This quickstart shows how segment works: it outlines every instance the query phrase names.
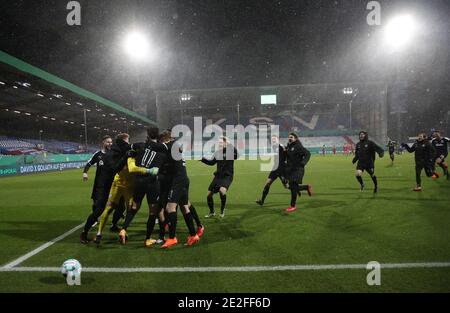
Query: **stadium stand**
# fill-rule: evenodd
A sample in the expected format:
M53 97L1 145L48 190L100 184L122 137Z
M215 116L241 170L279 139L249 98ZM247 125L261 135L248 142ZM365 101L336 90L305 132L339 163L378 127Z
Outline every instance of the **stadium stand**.
M32 139L26 139L2 136L0 136L0 153L6 155L36 154L47 152L58 154L58 153L65 154L74 154L91 153L96 151L97 147L92 145L88 146L88 151L80 143L65 141L60 141L54 140L44 141Z

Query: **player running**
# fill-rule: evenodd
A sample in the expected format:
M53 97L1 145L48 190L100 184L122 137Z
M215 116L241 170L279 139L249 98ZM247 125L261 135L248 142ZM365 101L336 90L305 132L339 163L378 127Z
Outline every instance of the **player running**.
M352 161L353 165L357 162L356 173L355 175L357 180L360 184L360 190L363 191L365 187L362 177L362 173L366 170L369 174L374 184L374 188L373 193L377 193L378 189L378 182L374 172L375 168L374 164L375 162L375 153L377 153L381 159L384 155L384 150L372 141L368 139L368 133L365 131L360 131L359 136L359 141L356 145L355 151L355 155Z
M394 163L395 154L395 150L397 143L395 141L389 140L387 146L389 153L389 154L391 161L392 166Z
M435 150L435 155L434 157L435 163L443 169L444 174L449 181L450 177L448 169L448 165L445 159L448 155L448 144L450 140L448 137L442 137L440 131L436 129L433 133L433 138L431 142ZM438 178L439 176L436 171L435 173L435 177L433 178Z
M309 161L311 155L309 151L302 145L296 133L290 133L288 137L288 144L286 148L286 177L289 183L289 188L291 192L291 199L290 206L285 211L289 213L296 210L296 201L299 193L305 189L310 197L312 194L312 185L303 185L302 183L305 170L304 168Z
M211 160L204 158L200 159L202 163L212 166L217 164L217 168L212 181L208 188L207 198L207 202L210 212L209 214L204 217L210 218L215 216L214 203L213 196L215 193L219 193L221 201L221 212L220 216L222 219L225 215L226 195L233 180L234 174L234 162L238 157L238 153L235 147L230 143L226 137L222 137L219 141L218 148L215 152Z
M263 190L261 199L257 200L256 203L262 206L269 192L271 184L278 178L279 178L285 188L287 188L287 183L285 177L286 148L279 142L279 138L274 135L271 139L273 151L276 153L274 161L274 166L267 179Z
M434 164L435 150L433 146L429 141L427 135L424 133L420 133L415 143L410 147L404 143L400 144L410 153L415 152L415 162L416 182L416 186L412 191L420 192L422 191L421 182L421 173L424 169L427 177L432 177L434 173Z

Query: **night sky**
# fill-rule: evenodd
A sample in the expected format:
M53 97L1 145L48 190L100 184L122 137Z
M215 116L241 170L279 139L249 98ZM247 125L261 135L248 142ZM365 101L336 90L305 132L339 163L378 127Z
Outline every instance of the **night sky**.
M140 78L142 97L151 96L151 89L169 89L341 82L385 80L392 76L393 68L397 68L397 75L414 83L421 90L432 89L435 98L444 101L449 94L442 93L450 81L449 34L450 1L379 1L382 6L382 19L406 10L418 13L423 20L421 34L409 48L397 59L382 54L375 39L381 27L368 26L366 22L366 0L313 1L217 0L149 1L98 0L81 0L82 26L70 26L66 25L67 1L1 1L0 49L91 91L124 105L128 105ZM151 39L156 57L146 64L135 64L124 54L121 44L125 34L133 27L143 30Z

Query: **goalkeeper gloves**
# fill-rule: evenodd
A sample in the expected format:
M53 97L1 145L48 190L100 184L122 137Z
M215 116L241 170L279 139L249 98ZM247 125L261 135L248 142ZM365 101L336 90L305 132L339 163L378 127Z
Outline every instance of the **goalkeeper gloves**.
M147 174L153 175L157 175L159 171L159 168L158 167L154 167L146 170L147 172Z

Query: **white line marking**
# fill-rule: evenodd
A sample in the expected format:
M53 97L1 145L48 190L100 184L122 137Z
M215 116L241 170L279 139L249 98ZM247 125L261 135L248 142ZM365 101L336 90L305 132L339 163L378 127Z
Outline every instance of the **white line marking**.
M158 273L179 272L254 272L277 271L299 271L322 270L329 270L362 269L366 270L367 264L329 264L325 265L293 265L271 266L253 266L231 267L137 267L133 268L121 267L116 268L100 267L87 267L82 269L82 272L101 273L133 273L154 272ZM425 263L389 263L381 264L381 269L419 268L445 268L450 267L450 262L429 262ZM60 267L12 267L8 268L4 267L0 268L0 272L60 272Z
M76 231L84 226L84 222L61 235L31 251L28 253L5 265L0 268L0 270L6 269L10 269L16 266L47 248L59 241L70 235Z

